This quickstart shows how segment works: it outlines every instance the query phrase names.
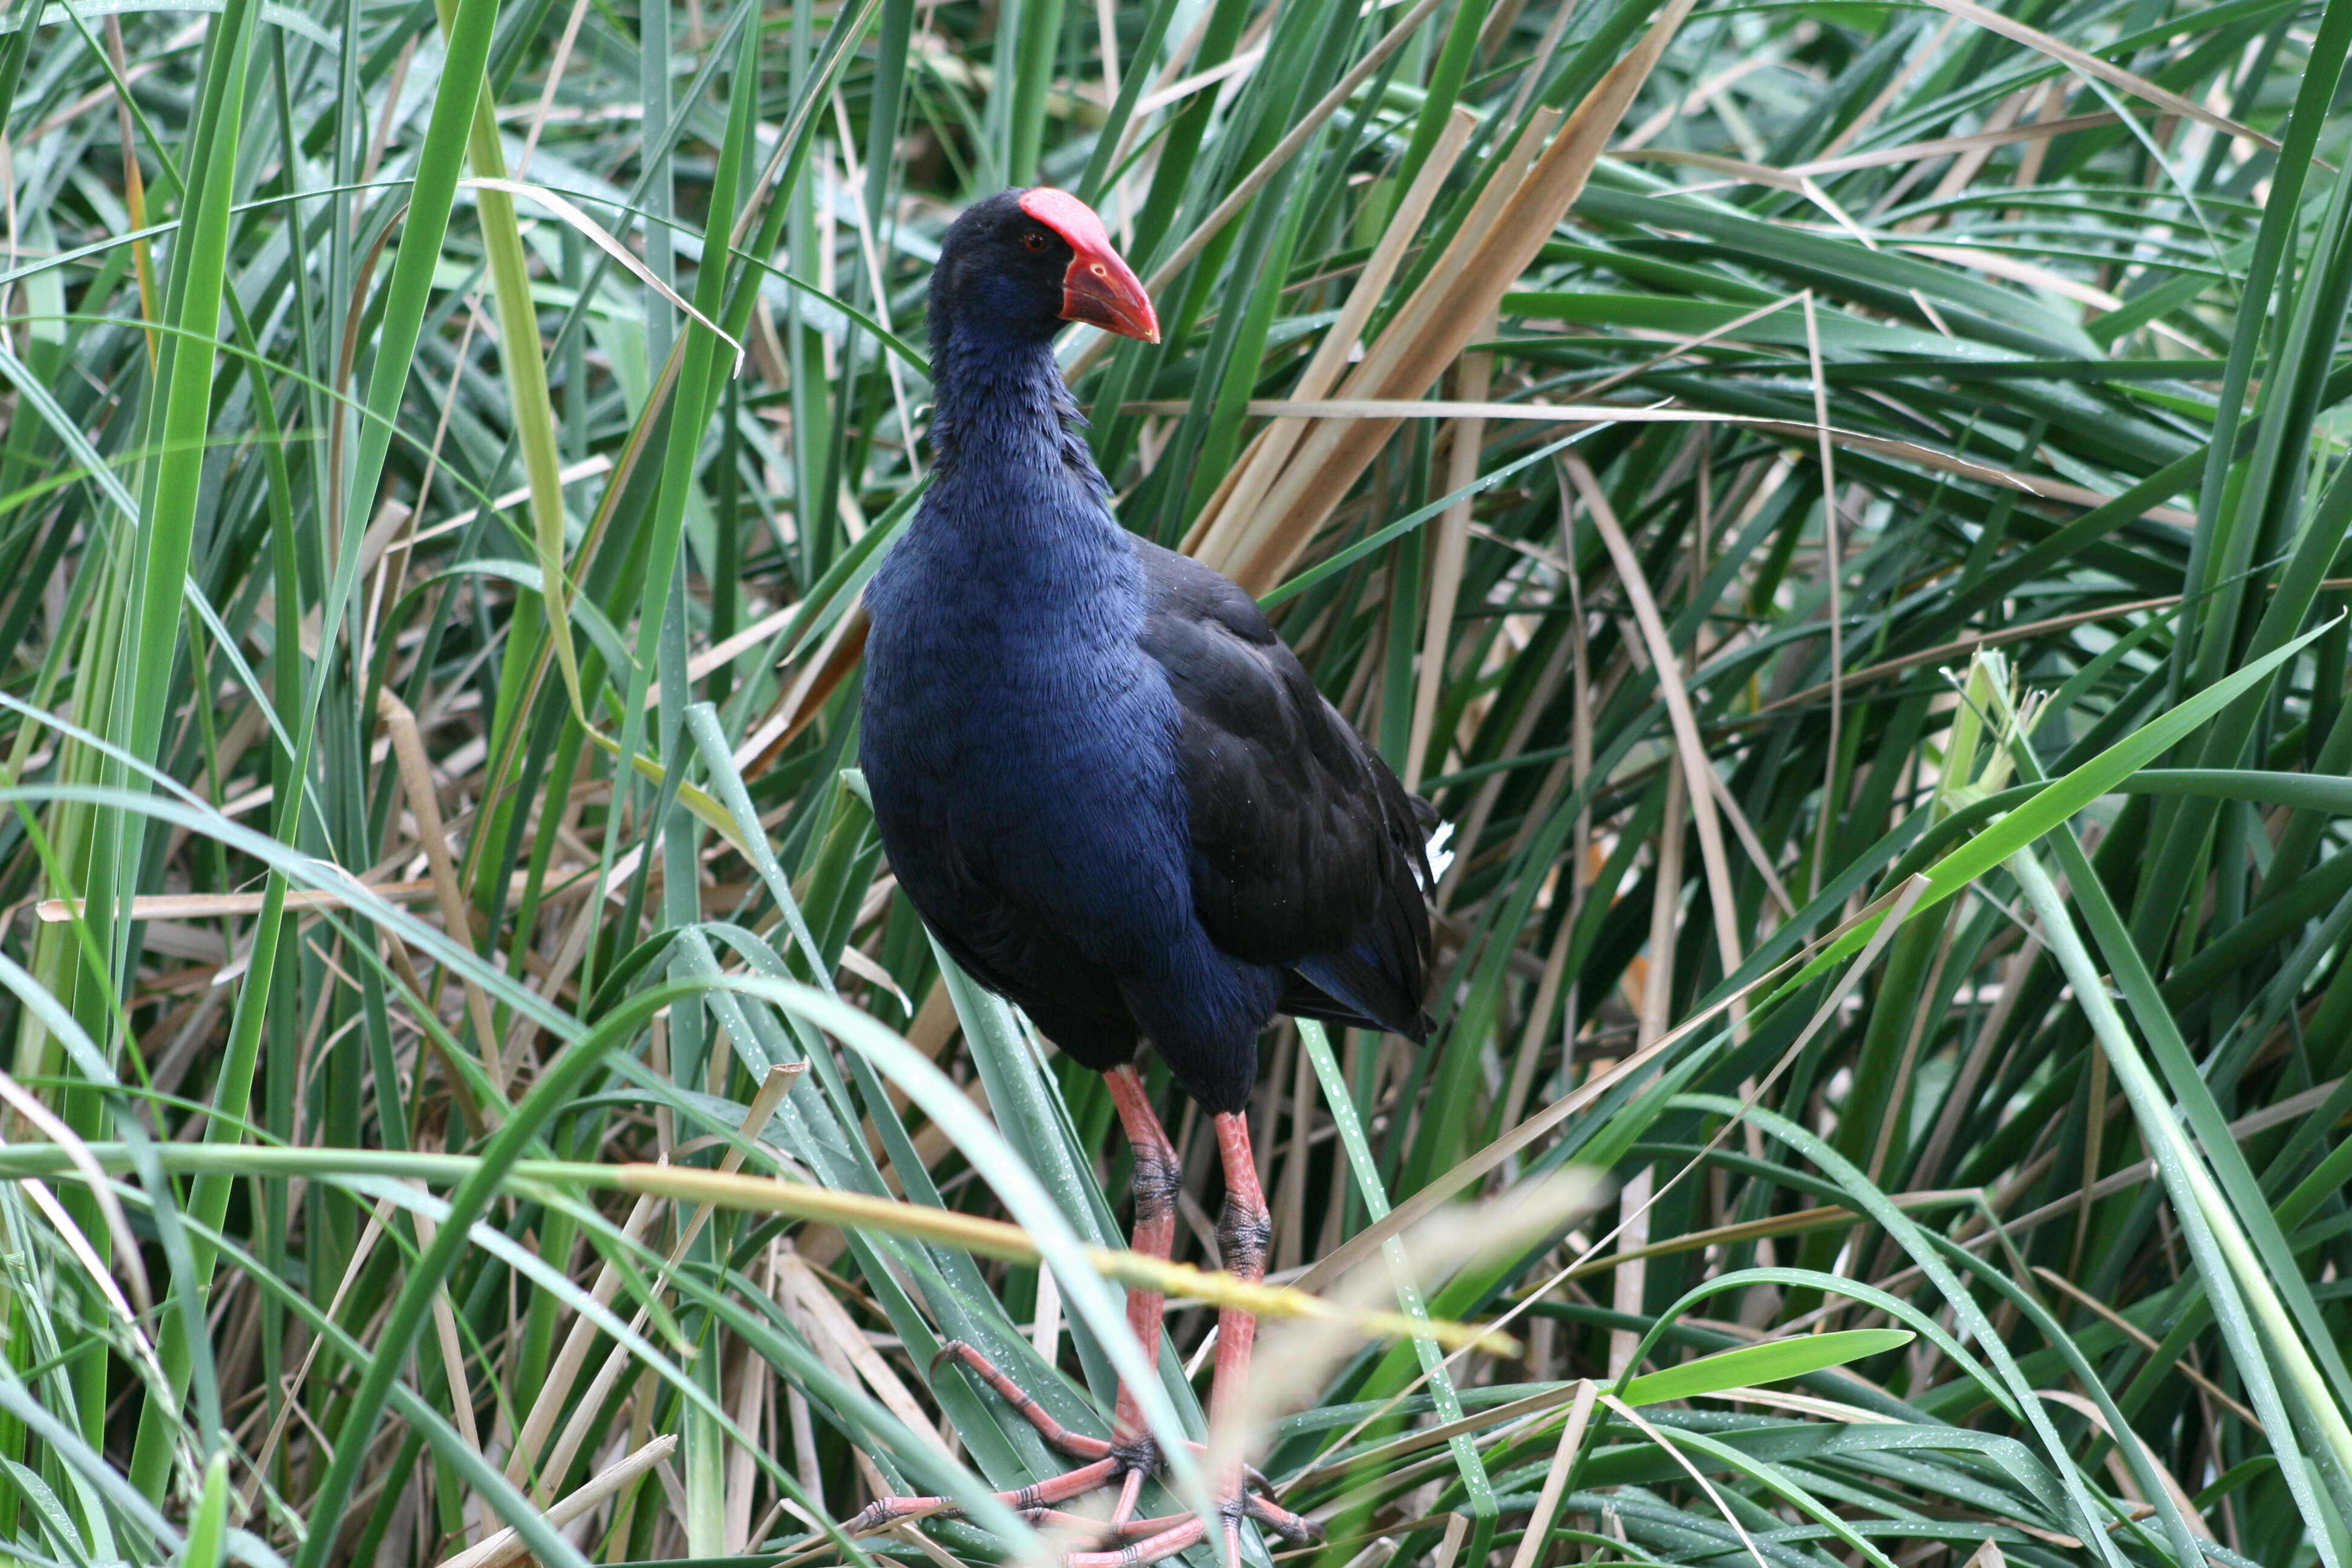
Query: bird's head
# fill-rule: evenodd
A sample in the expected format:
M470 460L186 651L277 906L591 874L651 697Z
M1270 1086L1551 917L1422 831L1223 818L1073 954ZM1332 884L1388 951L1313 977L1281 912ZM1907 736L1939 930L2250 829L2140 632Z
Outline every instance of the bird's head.
M1045 186L1003 192L972 205L950 227L933 279L931 309L937 324L973 327L1040 341L1051 338L1064 321L1080 321L1150 343L1160 341L1156 315L1141 283L1112 246L1102 220L1089 206L1066 192Z

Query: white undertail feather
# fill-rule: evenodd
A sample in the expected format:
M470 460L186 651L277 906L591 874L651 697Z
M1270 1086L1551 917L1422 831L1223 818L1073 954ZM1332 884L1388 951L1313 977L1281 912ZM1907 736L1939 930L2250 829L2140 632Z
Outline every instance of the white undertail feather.
M1430 869L1430 887L1432 890L1444 877L1455 856L1455 851L1447 847L1454 832L1455 826L1451 820L1440 822L1425 840L1425 853Z

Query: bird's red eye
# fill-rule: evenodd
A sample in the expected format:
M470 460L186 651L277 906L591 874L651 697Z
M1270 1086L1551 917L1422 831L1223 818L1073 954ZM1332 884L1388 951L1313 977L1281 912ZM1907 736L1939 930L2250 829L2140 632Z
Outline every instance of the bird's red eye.
M1044 234L1034 230L1024 233L1022 242L1027 249L1034 253L1042 253L1048 249L1049 242Z

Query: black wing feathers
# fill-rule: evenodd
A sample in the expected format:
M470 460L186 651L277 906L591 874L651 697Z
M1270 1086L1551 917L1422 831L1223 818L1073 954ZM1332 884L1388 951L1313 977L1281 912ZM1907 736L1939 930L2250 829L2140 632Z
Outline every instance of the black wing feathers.
M1252 598L1210 567L1139 540L1149 606L1142 647L1165 670L1184 716L1180 748L1188 795L1195 910L1213 941L1236 957L1292 971L1280 1005L1286 1013L1423 1037L1429 1025L1419 1005L1430 952L1422 805L1322 696Z

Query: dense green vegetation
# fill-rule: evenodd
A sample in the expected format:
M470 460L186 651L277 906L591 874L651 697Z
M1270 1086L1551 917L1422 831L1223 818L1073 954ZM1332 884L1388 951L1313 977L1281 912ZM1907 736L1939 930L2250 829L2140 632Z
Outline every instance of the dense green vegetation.
M1254 1456L1340 1563L2338 1564L2352 1560L2352 749L2346 602L2352 0L1856 5L1674 0L785 0L5 1L0 40L0 1558L26 1563L416 1563L512 1562L1038 1561L1047 1547L1003 1509L849 1543L836 1527L878 1489L1010 1488L1064 1468L1007 1405L930 1353L950 1335L985 1346L1071 1423L1104 1430L1118 1295L1083 1247L1118 1245L1127 1174L1104 1089L942 965L882 865L855 771L859 589L919 494L928 258L960 203L1009 183L1055 182L1094 201L1159 301L1163 344L1072 340L1067 363L1129 525L1202 555L1265 598L1328 692L1454 821L1432 1047L1276 1030L1255 1110L1280 1279L1354 1306L1505 1323L1519 1352L1273 1326ZM1609 1175L1598 1196L1518 1225L1456 1210L1577 1168ZM1190 1113L1172 1122L1194 1179L1178 1257L1213 1266L1213 1146ZM1199 1305L1172 1314L1164 1415L1200 1431Z

